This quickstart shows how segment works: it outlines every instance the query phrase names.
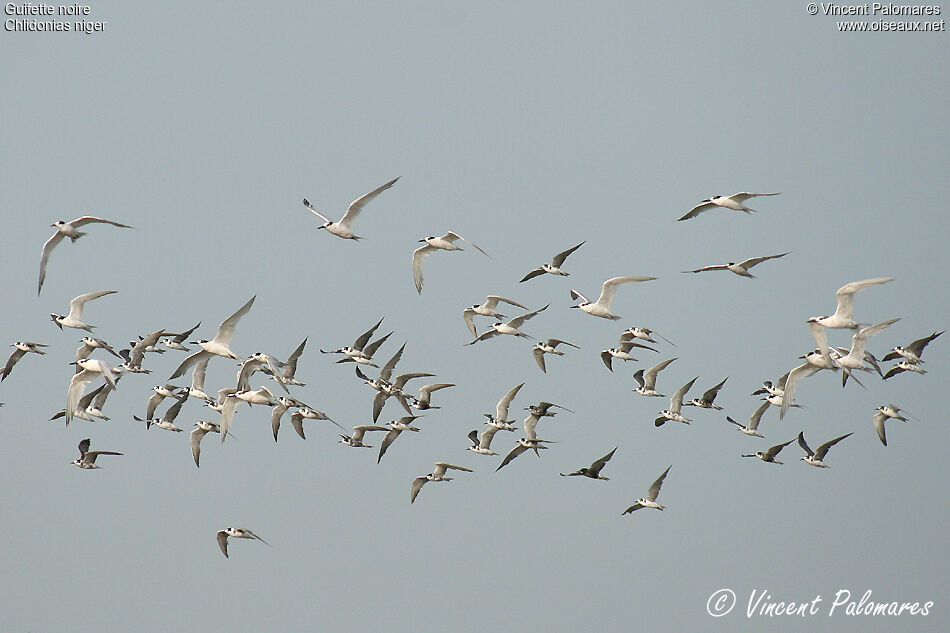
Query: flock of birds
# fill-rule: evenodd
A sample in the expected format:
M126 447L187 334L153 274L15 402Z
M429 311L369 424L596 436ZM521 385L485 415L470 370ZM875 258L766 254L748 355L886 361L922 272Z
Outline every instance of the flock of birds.
M384 433L377 454L377 464L401 434L421 431L414 423L419 413L440 408L433 402L434 394L456 384L437 382L409 389L408 382L435 376L421 371L395 373L406 347L405 343L380 366L375 355L393 332L375 337L383 318L346 345L320 352L337 358L336 364L353 364L356 377L373 390L371 422L346 429L327 414L291 395L291 389L305 385L296 378L297 362L306 349L307 338L284 360L260 351L243 358L230 349L238 323L254 306L254 296L221 322L213 338L189 340L202 323L180 333L160 330L143 335L118 352L106 341L92 335L94 327L83 320L87 304L118 292L109 290L84 293L71 300L67 315L51 313L51 321L59 328L88 331L74 357L75 372L66 387L65 408L51 419L110 420L103 411L108 397L126 374L152 373L144 365L148 355L173 350L189 353L169 376L170 381L190 375L190 384L167 383L153 387L145 404L145 417L132 416L136 421L178 434L185 430L175 424L184 405L195 398L219 416L213 421L200 420L188 436L195 467L200 467L201 442L208 433L218 434L224 443L243 404L270 407L273 437L276 442L283 417L288 414L296 434L306 440L304 420L324 421L339 427L339 443L353 448L374 448L366 443L368 434ZM904 372L924 373L924 349L944 332L937 332L891 350L879 360L868 349L869 340L899 320L894 317L870 326L854 320L854 298L861 291L893 281L886 276L847 283L837 291L835 313L806 319L816 347L776 382L766 381L753 394L764 399L745 425L726 415L726 419L743 433L759 439L762 416L773 406L785 417L802 380L821 372L840 372L843 384L859 382L858 373L876 372L883 381ZM469 451L482 456L497 456L491 445L499 431L524 431L495 469L500 470L524 453L550 449L552 441L539 437L538 426L543 419L571 409L545 400L524 408L529 413L520 425L509 417L509 408L523 386L523 381L503 395L480 429L471 430ZM533 339L520 328L549 308L550 304L534 310L515 300L491 294L483 302L464 309L461 317L473 337L468 346L505 335ZM679 387L653 421L657 428L671 421L690 424L683 407L722 410L715 402L728 377L691 399L686 399L699 377ZM647 327L631 327L621 331L617 346L599 352L606 369L614 372L615 361L638 361L630 353L642 349L659 354L659 345L673 343ZM595 318L620 320L612 311L613 300L623 285L653 281L656 277L627 275L606 278L595 301L570 288L575 307ZM86 234L78 229L99 223L129 230L130 226L99 217L87 216L52 224L56 231L43 245L37 294L41 294L51 254L68 237L72 243ZM398 177L352 202L339 221L333 221L304 198L303 205L324 222L318 227L341 239L359 240L352 226L367 204L398 182ZM452 230L443 235L425 237L411 256L411 273L417 293L423 290L423 260L437 252L462 250L458 243L468 244L488 258L487 252ZM803 434L764 450L741 455L778 465L782 450L797 440L808 465L823 468L830 449L850 436L852 431L811 449ZM751 198L779 193L743 193L706 199L678 219L684 222L716 207L752 213L744 203ZM205 391L207 366L216 357L241 362L234 385ZM410 503L414 503L426 483L451 481L450 472L473 472L468 467L439 460L430 472L411 480ZM660 372L678 359L673 357L635 372L636 395L665 398L657 389ZM751 279L750 268L787 256L788 252L698 268L684 274L723 270ZM564 277L566 260L586 243L581 241L522 276L520 284L544 275ZM547 373L547 356L565 356L567 348L581 349L569 341L551 338L535 343L531 351L540 370ZM18 341L0 374L1 383L28 354L44 355L46 344ZM99 469L98 457L123 455L114 450L91 450L91 439L82 439L74 465L85 470ZM884 403L872 414L873 427L886 447L885 422L890 419L908 421L899 406ZM656 501L671 465L622 514L644 508L665 509ZM589 465L561 475L607 480L603 474L617 447ZM265 541L249 529L228 527L215 535L223 555L228 556L228 538ZM842 329L853 331L850 349L829 345L827 330ZM406 415L385 424L378 422L389 399L396 400ZM250 381L259 372L275 384L252 390ZM524 312L510 319L497 311L501 304ZM476 317L496 320L479 333ZM173 403L159 416L158 409L166 398ZM898 361L885 371L881 363ZM374 378L367 375L371 368L379 371Z

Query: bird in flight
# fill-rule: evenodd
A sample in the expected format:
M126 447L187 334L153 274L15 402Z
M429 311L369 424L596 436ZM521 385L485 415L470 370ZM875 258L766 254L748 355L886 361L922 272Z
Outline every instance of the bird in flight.
M133 227L109 220L92 216L83 216L68 222L60 220L49 226L58 229L44 244L41 256L38 289L39 296L46 276L46 270L49 257L53 250L64 238L69 237L72 243L87 233L78 231L79 228L92 223L103 223L122 228L133 228Z
M394 185L399 179L398 177L355 200L348 206L347 210L341 219L335 222L316 210L310 202L305 198L302 203L313 213L324 220L324 224L317 229L325 229L330 233L340 238L356 240L363 239L352 232L352 225L366 204L370 202L381 193Z

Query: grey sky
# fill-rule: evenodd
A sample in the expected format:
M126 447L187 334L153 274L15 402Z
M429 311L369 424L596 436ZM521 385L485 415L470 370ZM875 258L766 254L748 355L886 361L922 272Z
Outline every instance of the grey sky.
M630 394L634 370L677 355L659 379L664 394L699 375L693 395L730 376L717 401L743 422L759 404L750 391L790 369L814 345L804 320L834 310L834 290L853 280L890 275L897 281L858 294L854 315L865 323L903 317L868 345L875 354L947 327L948 42L946 33L838 33L833 17L807 15L805 3L599 3L595 5L419 3L152 4L96 2L90 18L109 21L102 34L1 32L4 126L0 196L4 228L0 344L26 339L51 344L47 357L27 356L1 386L3 504L0 609L9 631L99 630L566 631L865 631L946 629L947 417L940 390L948 381L946 336L927 348L927 376L861 377L865 390L821 373L800 384L796 400L808 408L763 418L763 441L737 434L721 413L691 409L692 425L651 423L669 401ZM254 294L258 301L238 327L232 349L285 356L306 336L296 395L348 426L369 422L372 391L317 351L346 344L384 315L380 333L396 330L379 354L384 359L407 340L401 371L430 371L458 387L437 392L419 433L396 441L378 466L375 452L336 445L336 427L310 422L306 443L286 428L275 446L265 407L241 408L227 444L206 437L200 472L192 463L186 436L143 428L131 419L184 355L148 356L152 376L126 376L107 406L112 422L46 422L63 404L80 331L58 332L48 320L79 293L119 290L89 305L85 316L114 347L157 328L181 331L202 320L202 338ZM496 474L498 459L466 453L467 438L502 394L524 380L511 417L543 398L572 408L538 428L553 443L540 460L528 453ZM558 337L580 345L539 372L527 342L502 336L471 347L460 310L495 292L547 311L523 327L536 338ZM776 601L831 601L839 588L880 601L935 601L928 617L744 617L749 594L766 589ZM134 232L102 225L52 253L42 297L35 297L39 252L54 220L98 214L136 227ZM630 325L650 326L676 343L607 372L597 354ZM399 175L401 180L369 205L355 225L360 244L332 238L300 203L303 196L336 220L351 200ZM830 454L827 471L806 467L793 443L781 468L738 456L793 438L802 429L812 446L853 430ZM570 287L592 296L606 278L650 274L658 280L619 289L612 323L568 309ZM425 291L415 295L409 258L420 237L455 230L490 252L436 253L425 261ZM685 223L673 221L705 197L739 191L782 191L749 203L759 214L713 210ZM792 254L757 267L754 281L719 271L685 276L681 270L787 251ZM429 484L410 507L409 484L440 459L475 469L446 484ZM524 273L582 239L588 242L567 261L571 276L516 283ZM888 424L889 447L881 446L870 422L875 406L894 401L918 419ZM672 463L660 499L669 509L618 516ZM69 466L84 436L98 449L124 452L90 473ZM229 525L253 529L273 546L241 540L222 558L213 533ZM616 446L605 482L557 476L588 464ZM707 598L720 587L737 592L735 612L716 620L706 613ZM236 364L216 357L208 373L212 390L231 385ZM194 401L181 414L180 427L213 417ZM499 433L492 448L504 454L521 434ZM831 342L847 346L850 333L835 331ZM401 415L390 402L381 421Z

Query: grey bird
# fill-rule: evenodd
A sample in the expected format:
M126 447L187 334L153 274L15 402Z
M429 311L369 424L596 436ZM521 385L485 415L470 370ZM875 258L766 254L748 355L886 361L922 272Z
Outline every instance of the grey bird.
M608 480L609 478L601 475L600 473L606 464L613 456L617 449L617 446L614 449L604 456L598 459L591 464L590 467L583 467L576 471L571 473L560 473L561 476L582 476L594 479Z

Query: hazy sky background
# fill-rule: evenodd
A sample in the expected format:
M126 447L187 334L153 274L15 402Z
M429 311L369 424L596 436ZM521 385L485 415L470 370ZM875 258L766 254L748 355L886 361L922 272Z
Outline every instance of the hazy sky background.
M0 387L0 476L5 482L0 525L0 611L7 631L489 631L944 631L948 625L946 414L948 335L927 348L927 375L863 376L864 390L824 371L799 385L800 411L765 413L761 440L737 433L724 414L745 421L760 403L750 392L793 367L814 344L804 320L834 311L836 289L847 282L885 275L897 280L858 294L854 318L867 323L903 318L868 345L876 355L948 326L948 41L946 32L844 34L831 17L807 15L804 3L371 3L151 3L94 3L89 18L109 21L102 33L1 33L2 83L3 344L25 339L50 344L46 357L27 356ZM378 466L375 451L342 447L329 423L309 422L306 443L286 427L275 445L266 407L240 408L228 443L205 438L200 471L193 464L186 435L146 429L131 418L184 357L180 351L146 357L152 376L126 376L106 405L111 422L47 422L63 404L81 331L59 332L48 320L78 294L108 289L120 292L88 304L84 319L116 347L157 328L179 331L203 322L195 337L211 338L218 324L255 293L258 301L237 328L232 350L285 356L308 336L294 394L348 426L370 422L372 391L317 349L344 346L384 315L382 360L408 342L399 371L429 371L459 386L437 392L417 434L399 438ZM510 387L522 383L511 417L544 398L573 409L540 423L539 436L559 442L494 472L501 458L467 453L467 435ZM536 338L558 337L580 345L539 372L526 341L502 336L471 347L460 311L494 293L548 310L522 328ZM692 397L729 376L718 400L726 412L688 409L693 425L651 423L670 400L632 395L632 372L675 355L679 359L659 376L666 394L698 375ZM53 252L42 297L35 295L40 250L53 221L97 214L137 228L90 227L88 236ZM838 588L885 602L935 601L928 617L874 618L826 614ZM368 206L354 227L362 243L334 239L300 203L303 196L337 220L351 200L397 176L402 179ZM675 342L607 372L597 355L631 325L648 326ZM595 297L605 278L649 274L659 279L619 289L613 323L568 309L570 287ZM452 229L490 252L437 253L426 260L423 296L413 289L409 258L419 239ZM738 457L793 438L802 430L812 446L853 430L829 455L827 471L806 466L795 443L784 450L784 467ZM746 619L749 594L764 589L777 601L824 600L818 616ZM682 224L674 221L703 198L739 191L782 191L751 202L755 215L716 209ZM756 281L719 271L687 276L679 271L786 251L791 255L755 268ZM474 468L449 483L429 484L410 506L410 483L440 459ZM572 276L517 282L527 271L584 239L565 266ZM917 419L888 422L888 448L881 446L870 421L876 406L897 403ZM668 510L620 514L672 463L659 500ZM250 527L273 546L236 540L226 560L215 545L215 531L228 526ZM88 473L69 465L86 436L96 449L122 451ZM588 464L617 445L604 482L557 476ZM707 598L720 587L735 590L739 604L724 618L707 615ZM233 385L236 362L213 359L207 391ZM192 399L177 420L181 427L218 416ZM506 454L520 433L498 433L492 448ZM850 332L833 331L832 343L849 346ZM380 421L402 415L391 401Z

